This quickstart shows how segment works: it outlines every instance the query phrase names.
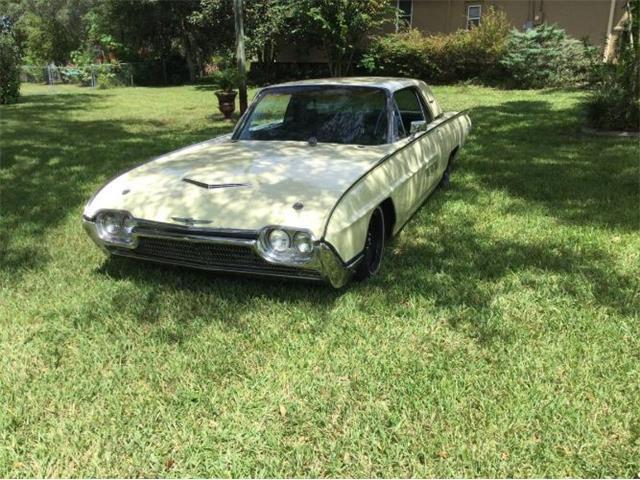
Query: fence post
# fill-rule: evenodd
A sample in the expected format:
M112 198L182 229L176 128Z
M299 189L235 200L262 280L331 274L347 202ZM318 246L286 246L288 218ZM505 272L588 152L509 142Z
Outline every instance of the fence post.
M95 71L93 63L91 66L91 77L92 87L95 88L96 84Z

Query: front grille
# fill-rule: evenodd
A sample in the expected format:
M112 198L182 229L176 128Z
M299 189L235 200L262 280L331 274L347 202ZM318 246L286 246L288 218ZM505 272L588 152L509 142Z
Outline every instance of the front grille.
M271 264L264 260L250 246L209 243L187 241L161 238L139 237L137 247L133 249L111 249L114 254L191 266L200 268L225 271L248 272L313 279L320 279L320 274L315 271Z

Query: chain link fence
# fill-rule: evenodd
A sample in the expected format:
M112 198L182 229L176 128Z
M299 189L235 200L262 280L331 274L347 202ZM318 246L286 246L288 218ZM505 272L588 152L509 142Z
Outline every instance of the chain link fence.
M73 84L91 87L106 88L118 86L134 86L134 80L132 65L127 63L109 64L105 63L80 66L58 66L53 64L44 66L26 65L21 67L21 82L55 85L60 84Z

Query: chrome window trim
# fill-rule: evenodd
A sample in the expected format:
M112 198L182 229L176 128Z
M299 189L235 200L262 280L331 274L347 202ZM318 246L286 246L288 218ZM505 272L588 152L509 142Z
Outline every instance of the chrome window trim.
M366 146L380 146L392 143L391 138L391 128L389 122L391 118L390 103L393 91L387 88L380 86L345 85L337 82L336 83L311 85L289 86L276 85L276 86L262 88L254 97L247 109L234 128L230 140L235 142L242 141L240 135L244 128L246 123L256 107L258 103L267 93L281 91L301 91L313 89L327 89L332 88L380 90L386 97L387 118L388 122L387 127L387 135L384 143L380 144L368 145ZM348 144L351 145L360 145L358 144Z

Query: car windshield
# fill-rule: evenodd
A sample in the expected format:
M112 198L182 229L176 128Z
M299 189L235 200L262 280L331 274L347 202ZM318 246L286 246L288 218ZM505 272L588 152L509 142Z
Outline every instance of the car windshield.
M379 145L387 142L386 96L384 91L376 88L354 87L294 87L290 88L278 88L263 93L236 138L241 140L286 141L298 141L366 145Z

